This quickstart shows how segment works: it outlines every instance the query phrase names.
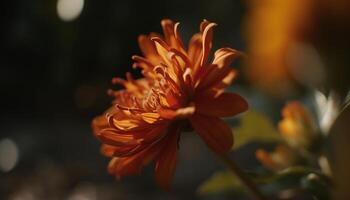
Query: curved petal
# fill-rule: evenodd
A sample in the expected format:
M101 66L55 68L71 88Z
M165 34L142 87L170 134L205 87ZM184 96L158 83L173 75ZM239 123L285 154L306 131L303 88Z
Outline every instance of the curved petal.
M125 146L127 145L121 146L115 146L114 152L113 153L113 157L129 157L134 155L142 151L148 147L147 145L143 145L139 144L141 145L133 145Z
M207 69L205 69L203 73L201 78L201 82L199 83L198 88L202 90L205 89L210 88L218 84L226 77L234 73L233 68L232 70L229 66L233 61L236 58L242 54L233 49L229 48L221 48L215 52L215 57L213 62L211 66L210 64Z
M164 63L168 66L171 66L171 62L168 56L168 55L170 48L168 44L160 38L156 37L151 38L151 39L154 43L158 54L162 59Z
M146 113L141 113L141 116L144 121L150 124L152 124L156 123L160 121L160 115L157 113L152 112L148 112Z
M150 72L154 69L155 63L154 65L151 61L143 57L135 55L133 55L132 58L135 62L133 65L134 68L139 67L140 67L144 70L148 72ZM156 64L157 65L160 63L158 62Z
M111 145L106 144L102 144L101 148L100 149L101 154L108 157L112 157L113 156L116 149L116 147Z
M161 22L162 30L163 28L164 38L165 40L169 46L173 46L174 45L175 47L174 42L175 37L174 28L174 22L172 20L168 19L163 19Z
M197 89L202 91L208 89L209 89L220 83L221 81L231 73L235 71L234 70L228 67L219 69L218 70L217 65L212 64L214 65L209 65L207 69L203 70L204 72L202 77L200 77L200 81L197 87Z
M218 83L212 87L212 89L214 92L214 96L218 96L223 93L225 89L229 86L236 77L237 73L235 70L231 70L229 74Z
M191 62L192 62L192 67L195 75L196 72L197 74L198 68L199 68L202 55L202 39L201 34L198 33L193 35L189 42L188 49L188 57Z
M168 137L165 139L163 148L157 159L155 169L155 177L158 183L163 189L167 190L171 189L170 188L171 181L175 173L177 159L178 143L178 139L179 135L178 132L178 128L174 128L168 133Z
M245 99L238 95L234 93L224 93L219 96L215 98L214 96L202 95L196 96L195 100L195 104L196 112L202 114L211 116L222 117L226 117L233 116L242 112L246 111L248 108L248 104Z
M160 110L158 111L161 117L165 119L172 120L176 118L177 116L177 114L175 110L164 108L160 108Z
M154 65L158 65L160 61L160 58L156 50L156 48L153 42L151 41L150 36L144 35L140 35L138 38L138 40L139 46L144 56Z
M221 154L225 153L230 150L233 144L233 135L230 126L227 125L224 121L217 117L213 117L201 115L199 114L194 114L190 119L192 125L195 130L202 138L205 142L211 149L217 153Z
M155 126L151 126L151 127L141 131L136 132L132 132L133 135L135 139L139 140L142 144L146 143L150 143L155 141L162 137L165 134L168 123L160 123L162 124L158 124Z
M142 129L127 131L122 131L117 129L109 128L103 130L96 136L99 138L103 141L112 145L118 146L125 145L142 144L147 143L151 143L157 140L163 136L165 132L168 125L168 124L169 123L166 122L162 123L158 123L160 124L145 127Z
M115 146L131 145L138 144L138 141L133 138L135 137L131 134L128 134L118 133L115 129L109 128L105 129L103 129L97 136L100 140L107 144Z
M134 131L143 130L150 127L152 125L147 123L143 120L135 115L132 115L130 111L133 109L121 107L123 106L117 105L119 112L113 115L109 116L108 117L110 127L112 127L120 131Z
M206 28L206 25L207 27L210 23L208 20L204 19L201 23L199 29L200 27L200 32L203 33L205 28Z
M212 41L213 31L213 27L217 25L218 24L212 23L210 23L206 25L203 31L202 38L202 43L203 55L201 59L201 66L205 65L207 61L211 47L212 47Z
M97 136L98 134L101 130L109 127L109 123L107 117L105 115L102 115L95 117L93 120L91 125L93 130L94 135Z
M165 40L169 46L177 49L181 51L183 51L182 42L180 36L179 38L178 27L179 23L175 23L169 19L164 19L161 21L161 25L163 30Z
M175 37L177 41L179 46L177 47L179 48L181 52L186 52L184 49L183 43L180 35L178 30L179 28L180 23L178 22L176 23L175 23L174 27L174 31Z
M125 119L119 120L115 118L114 118L110 121L112 121L114 126L119 129L125 131L136 129L140 127L142 127L142 122L140 120L132 119Z
M145 145L130 145L118 146L114 146L106 144L102 144L101 148L100 149L101 154L108 157L125 157L134 155L148 147Z
M222 68L230 65L233 61L233 60L239 56L241 56L241 53L238 51L234 49L228 48L220 48L215 52L214 57L213 64L215 64L219 67L217 68Z
M118 178L120 178L124 176L133 175L140 173L142 169L142 165L139 164L139 156L133 156L131 157L125 157L121 158L117 157L113 157L109 163L107 168L109 173L110 174L114 175Z
M110 162L108 168L109 173L114 175L118 177L119 178L125 176L137 174L141 172L142 168L151 162L159 153L163 145L158 143L154 143L154 144L139 152L133 155L125 157L114 157Z
M140 46L141 51L146 57L151 54L157 55L157 52L155 47L154 44L149 37L150 36L144 35L139 35L138 38L139 48Z

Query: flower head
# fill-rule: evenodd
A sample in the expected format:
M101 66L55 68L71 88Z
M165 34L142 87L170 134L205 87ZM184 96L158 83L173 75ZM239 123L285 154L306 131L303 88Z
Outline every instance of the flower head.
M213 28L217 25L205 20L200 24L200 32L192 36L187 49L183 44L178 31L179 23L174 23L170 20L162 20L161 24L164 32L164 36L153 33L139 36L138 41L144 57L138 56L132 57L135 62L132 66L142 68L143 79L134 80L128 72L125 80L116 77L111 82L123 85L125 89L117 91L109 91L109 94L115 97L112 107L107 110L104 115L95 118L93 122L93 129L95 134L103 143L101 151L104 155L112 157L108 167L108 172L118 177L139 173L143 167L153 161L155 162L156 181L164 188L168 188L174 173L177 160L178 142L181 130L185 123L190 122L195 131L214 152L224 153L231 149L233 142L231 128L220 118L236 115L248 109L247 102L237 94L224 92L225 88L232 82L237 72L229 67L230 63L241 54L236 50L229 48L222 48L216 51L212 62L207 61L212 44Z
M308 149L312 144L315 140L317 135L317 128L315 122L314 122L310 112L300 103L298 101L294 101L288 103L282 110L283 119L279 122L278 127L280 132L282 136L289 145L294 148L301 149Z
M280 144L276 146L275 150L269 152L263 149L258 149L255 154L257 159L267 168L273 170L281 170L296 164L300 161L300 158L307 156L314 150L318 151L317 147L317 143L319 139L317 133L317 128L315 123L312 117L310 112L298 101L292 101L288 102L282 110L282 120L279 121L278 125L278 129L281 135L285 142L284 144Z

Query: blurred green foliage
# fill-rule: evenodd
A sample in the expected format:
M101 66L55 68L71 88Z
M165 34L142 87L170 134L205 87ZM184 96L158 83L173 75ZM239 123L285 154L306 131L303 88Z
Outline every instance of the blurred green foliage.
M263 188L268 186L268 190L264 191L270 194L277 194L283 190L291 188L301 190L305 192L311 192L314 197L321 200L329 198L328 193L327 185L328 179L317 170L309 168L302 166L294 166L296 167L291 167L276 173L268 172L257 174L259 173L248 173L251 179L258 185ZM228 171L220 171L214 173L211 177L202 183L199 187L197 191L199 195L205 195L232 191L239 192L243 192L244 189L239 180L232 172Z
M241 122L240 126L234 129L234 144L233 149L237 149L251 142L278 142L282 140L280 135L270 119L263 114L255 111L250 111L242 115Z

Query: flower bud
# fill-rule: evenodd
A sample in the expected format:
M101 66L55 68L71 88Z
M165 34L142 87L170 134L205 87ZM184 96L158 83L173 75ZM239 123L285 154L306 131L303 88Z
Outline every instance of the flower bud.
M282 136L285 140L291 147L299 149L300 148L308 150L316 139L316 133L317 129L312 117L310 113L303 105L296 101L294 101L289 103L283 108L282 113L283 119L279 122L278 127L280 132Z

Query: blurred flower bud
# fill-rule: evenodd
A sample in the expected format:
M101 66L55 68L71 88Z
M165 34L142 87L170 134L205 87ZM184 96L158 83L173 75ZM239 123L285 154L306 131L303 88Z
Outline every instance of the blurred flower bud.
M275 171L282 170L292 165L295 161L295 156L293 152L290 148L285 145L278 145L273 152L267 152L266 150L262 149L258 149L255 154L257 159L258 160L267 168Z
M294 101L289 103L283 108L282 113L283 119L279 122L278 127L280 132L282 136L289 145L294 148L298 149L302 148L302 150L308 150L316 139L317 128L310 113L303 105L296 101Z

